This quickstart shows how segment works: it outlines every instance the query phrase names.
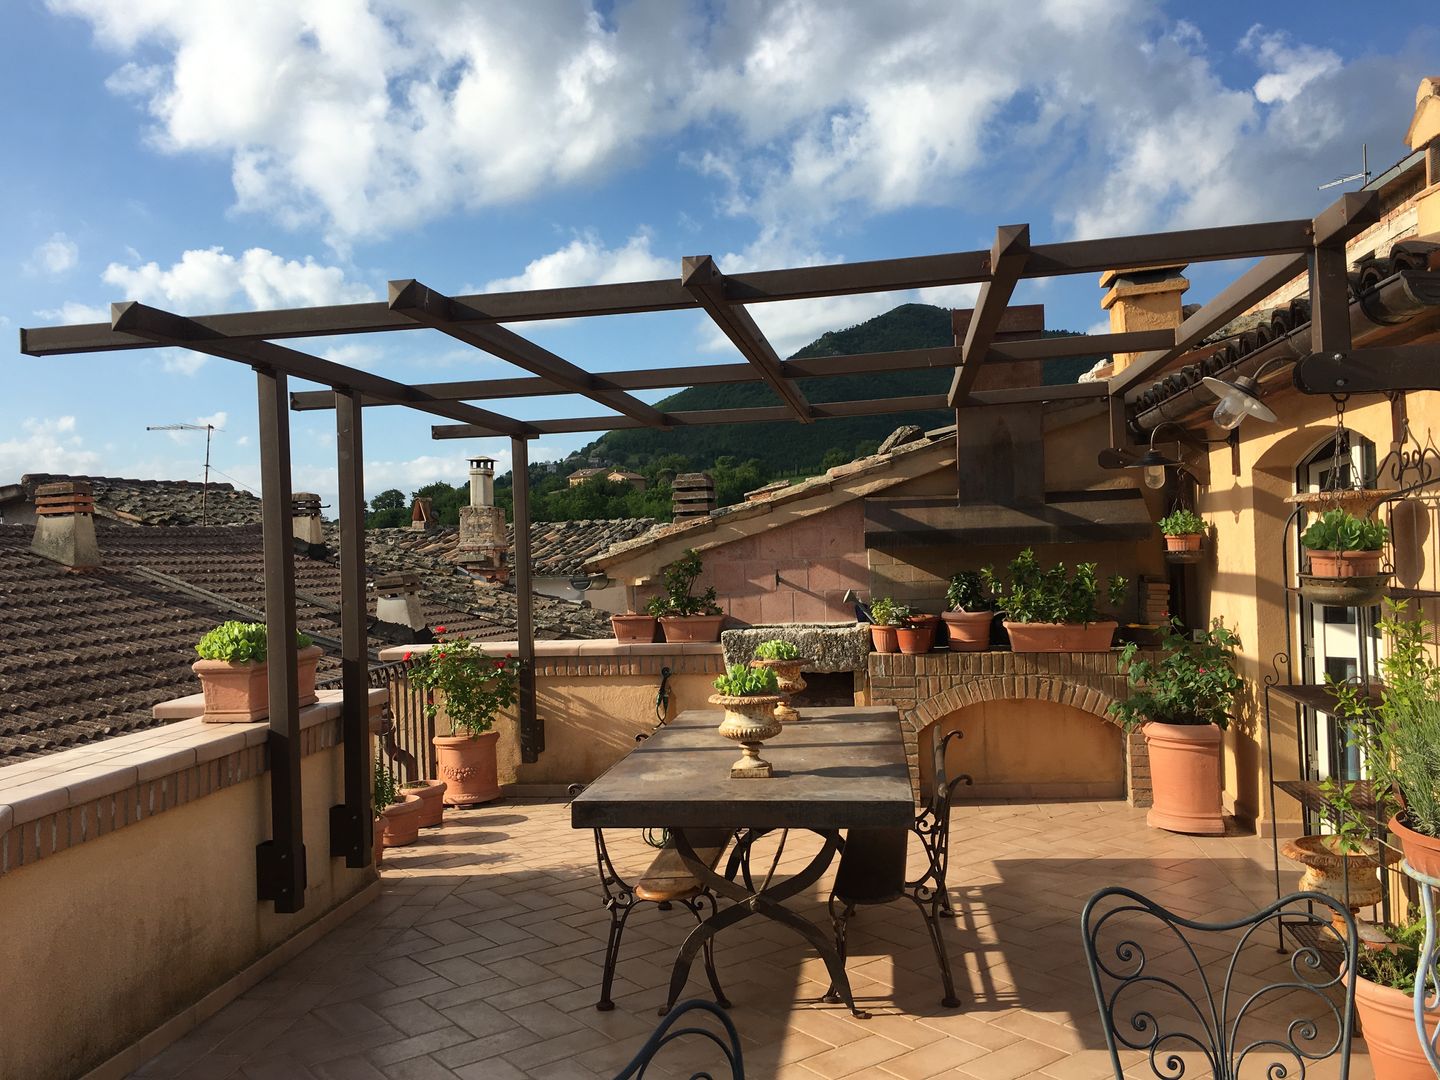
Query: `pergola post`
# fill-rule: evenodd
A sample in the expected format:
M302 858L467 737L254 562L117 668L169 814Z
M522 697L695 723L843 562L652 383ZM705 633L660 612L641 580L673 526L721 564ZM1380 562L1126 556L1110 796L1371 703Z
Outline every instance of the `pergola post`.
M536 708L534 665L535 661L533 603L531 580L528 443L524 437L511 437L512 455L513 526L518 649L521 663L518 708L521 757L524 763L535 763L545 748L544 727Z
M370 802L368 699L367 606L365 584L363 448L361 395L357 390L337 389L335 393L338 479L339 558L341 575L342 667L342 718L344 801L330 809L330 856L345 858L347 867L360 868L370 865L373 857L373 813Z
M269 736L267 744L271 785L271 839L256 846L257 898L273 902L276 913L294 913L303 907L307 880L303 825L293 545L291 515L290 439L286 374L257 366L257 371L268 672Z

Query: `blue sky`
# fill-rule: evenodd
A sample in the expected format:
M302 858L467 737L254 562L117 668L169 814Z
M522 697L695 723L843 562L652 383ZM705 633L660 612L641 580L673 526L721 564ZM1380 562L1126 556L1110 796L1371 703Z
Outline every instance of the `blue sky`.
M35 359L18 354L18 327L106 319L110 301L136 299L188 314L382 298L387 279L415 277L449 293L678 275L681 256L711 253L727 271L987 248L996 224L1030 221L1035 242L1310 215L1337 195L1316 185L1358 167L1362 141L1380 169L1400 158L1417 80L1440 71L1440 16L1423 3L1345 4L1153 4L1135 0L895 0L588 3L546 0L517 4L366 0L6 0L0 37L0 193L0 359L8 368L0 398L0 484L37 470L198 479L204 436L145 432L146 424L216 421L214 461L223 476L258 485L254 380L247 367L165 351ZM735 360L729 346L697 314L672 314L516 328L592 370ZM464 478L464 453L482 448L508 462L508 444L433 443L428 416L376 408L366 413L367 491ZM408 382L500 376L509 366L426 330L309 344L310 350ZM759 306L752 311L782 353L911 299L967 306L974 290ZM1091 278L1022 284L1017 300L1046 303L1049 327L1098 329L1100 290ZM331 417L292 413L295 487L335 490ZM1239 267L1192 268L1189 302L1203 302ZM575 410L572 398L513 404L514 415L537 417ZM541 440L533 458L562 457L588 437Z

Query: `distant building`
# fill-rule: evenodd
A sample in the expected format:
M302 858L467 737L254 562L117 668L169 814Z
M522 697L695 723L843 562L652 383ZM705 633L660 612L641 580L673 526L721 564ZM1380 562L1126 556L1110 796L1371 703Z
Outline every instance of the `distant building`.
M645 491L648 481L640 474L615 468L599 467L579 469L568 476L569 487L575 487L591 479L601 478L618 483L626 483L639 491Z

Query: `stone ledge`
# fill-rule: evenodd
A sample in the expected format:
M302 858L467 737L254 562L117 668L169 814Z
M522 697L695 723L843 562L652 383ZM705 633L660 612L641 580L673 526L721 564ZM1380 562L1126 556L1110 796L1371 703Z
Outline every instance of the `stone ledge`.
M721 674L725 669L720 643L658 643L622 644L613 639L581 641L536 641L535 675L541 678L587 677L617 675L659 675L661 667L669 667L672 674ZM435 644L388 647L380 651L380 659L385 662L401 661L408 655L422 655L443 644ZM498 656L518 653L518 642L483 642L477 644L485 654Z

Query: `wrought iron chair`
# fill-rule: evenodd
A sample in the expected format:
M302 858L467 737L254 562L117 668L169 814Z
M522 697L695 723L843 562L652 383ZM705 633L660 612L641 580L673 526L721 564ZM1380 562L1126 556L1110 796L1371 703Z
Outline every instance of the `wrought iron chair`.
M1216 1080L1236 1080L1241 1074L1270 1077L1306 1076L1312 1063L1335 1055L1340 1080L1347 1078L1354 1021L1354 981L1342 979L1342 971L1355 970L1358 940L1355 922L1347 907L1319 893L1305 892L1285 896L1253 915L1232 922L1204 923L1180 917L1131 890L1112 886L1093 895L1081 915L1084 947L1116 1079L1126 1076L1119 1055L1121 1049L1144 1052L1154 1076L1175 1080L1187 1074L1186 1054L1202 1059ZM1222 982L1214 986L1196 948L1228 954ZM1295 947L1282 962L1268 930L1276 930ZM1285 964L1277 980L1262 985L1265 964Z
M732 1080L744 1080L742 1049L736 1029L726 1013L708 1001L697 999L681 1003L670 1011L649 1037L636 1056L613 1080L642 1080L646 1070L660 1051L673 1041L687 1035L696 1035L708 1039L719 1047L729 1065ZM726 1038L722 1039L719 1033L703 1027L689 1026L671 1031L682 1015L692 1011L707 1012L718 1019L723 1027ZM713 1080L713 1074L708 1071L696 1071L689 1080Z
M947 889L948 846L951 802L956 786L974 783L968 773L949 778L945 757L950 742L964 737L958 729L942 735L937 724L931 728L930 748L933 765L933 781L928 799L910 829L849 829L828 904L838 951L843 962L846 956L848 920L860 905L884 904L906 897L915 903L927 925L941 974L944 992L941 1004L950 1009L960 1006L940 925L940 916L954 917ZM915 880L905 877L910 835L918 836L927 861L924 871ZM833 988L825 1000L834 1000Z

